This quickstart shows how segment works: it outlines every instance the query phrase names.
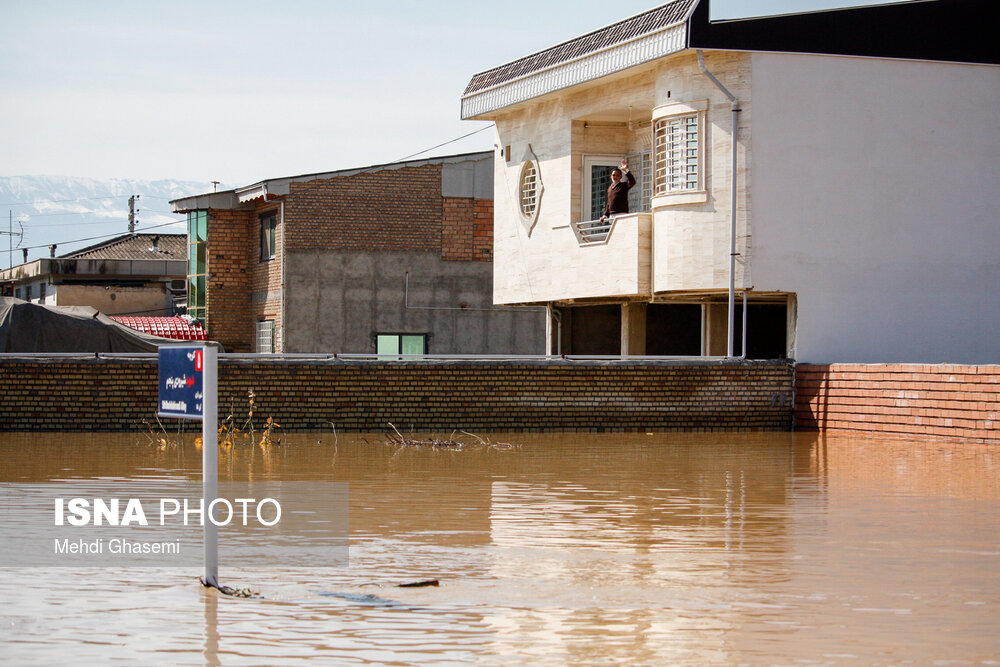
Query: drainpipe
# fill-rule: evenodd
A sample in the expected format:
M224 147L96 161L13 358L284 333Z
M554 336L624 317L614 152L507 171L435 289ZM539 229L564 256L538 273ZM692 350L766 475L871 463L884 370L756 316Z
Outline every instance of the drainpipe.
M556 335L556 347L555 354L561 357L562 317L562 312L550 304L547 306L551 314L551 318L555 321L557 326Z
M735 264L738 254L736 248L737 194L737 159L738 137L738 115L740 111L739 100L705 67L703 53L698 49L697 54L699 68L726 96L731 101L732 118L731 199L730 259L729 274L728 307L728 326L727 357L734 357L735 302ZM744 337L744 349L747 344Z

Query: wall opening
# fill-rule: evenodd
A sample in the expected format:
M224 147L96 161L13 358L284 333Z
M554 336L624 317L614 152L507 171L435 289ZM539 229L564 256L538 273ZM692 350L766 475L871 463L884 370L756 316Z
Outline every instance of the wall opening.
M563 319L563 333L562 350L563 354L584 355L619 355L621 351L621 304L569 307L560 309Z
M700 304L648 304L646 311L647 322L646 329L646 355L687 355L696 356L701 354L702 308Z

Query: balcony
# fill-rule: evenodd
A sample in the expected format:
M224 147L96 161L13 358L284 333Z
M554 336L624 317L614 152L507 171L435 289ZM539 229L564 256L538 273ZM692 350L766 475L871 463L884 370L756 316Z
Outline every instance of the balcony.
M599 219L574 223L561 230L558 252L553 253L552 289L551 300L610 297L647 296L651 291L651 263L652 215L648 213L618 215L602 223ZM572 236L567 233L572 229Z

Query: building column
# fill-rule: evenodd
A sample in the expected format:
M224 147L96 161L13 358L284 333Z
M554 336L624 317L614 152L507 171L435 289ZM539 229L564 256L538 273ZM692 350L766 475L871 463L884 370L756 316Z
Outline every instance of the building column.
M621 309L621 355L644 355L646 351L646 312L647 304L643 302L631 302L622 304Z

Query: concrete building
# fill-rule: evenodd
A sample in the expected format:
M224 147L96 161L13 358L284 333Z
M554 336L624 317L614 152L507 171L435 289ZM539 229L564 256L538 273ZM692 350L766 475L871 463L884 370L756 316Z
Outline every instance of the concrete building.
M220 341L229 352L461 354L543 353L546 315L538 309L495 308L492 302L493 263L493 154L488 152L401 162L362 168L266 180L240 189L173 200L173 211L187 214L189 227L188 312L206 324L210 339Z
M940 0L726 22L709 21L707 0L676 0L642 14L473 76L462 98L462 118L496 122L494 302L547 307L549 311L548 351L567 353L740 355L742 347L742 299L747 298L747 352L751 358L789 357L808 362L927 362L996 363L1000 360L1000 228L1000 67L985 0ZM639 183L629 193L631 213L599 225L611 170L625 157Z
M172 316L184 310L187 242L185 235L140 233L123 235L58 257L42 258L0 271L1 294L37 304L56 306L90 306L107 315Z

